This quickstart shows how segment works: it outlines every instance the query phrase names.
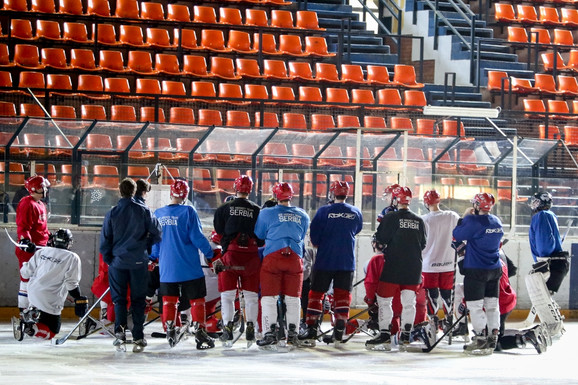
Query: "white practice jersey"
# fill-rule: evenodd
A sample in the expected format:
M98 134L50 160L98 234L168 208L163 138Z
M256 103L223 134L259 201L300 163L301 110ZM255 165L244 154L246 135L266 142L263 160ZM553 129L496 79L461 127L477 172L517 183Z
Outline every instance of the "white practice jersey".
M205 301L208 302L218 298L220 298L220 293L218 290L218 278L217 274L213 272L210 268L202 268L205 278L206 292ZM204 257L200 255L200 260L201 266L208 264ZM210 246L213 246L212 242Z
M22 277L29 279L28 288L28 296L30 304L47 313L55 315L60 315L67 297L69 291L78 287L81 277L81 262L79 256L75 253L64 249L48 247L44 247L36 252L29 262L25 262L20 270Z
M447 210L431 211L422 217L426 225L427 237L426 247L422 252L423 263L421 271L431 273L452 271L454 267L454 250L451 246L453 229L455 228L460 217L457 213Z

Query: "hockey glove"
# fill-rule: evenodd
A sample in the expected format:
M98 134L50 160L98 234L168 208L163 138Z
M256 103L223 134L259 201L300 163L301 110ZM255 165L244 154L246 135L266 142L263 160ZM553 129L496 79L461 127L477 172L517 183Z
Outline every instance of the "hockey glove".
M28 253L29 253L33 254L36 250L36 245L33 243L28 239L21 239L19 245L22 250Z
M86 313L88 310L88 298L85 296L81 296L75 299L75 315L79 317L83 317Z
M220 259L216 259L218 260L212 261L212 266L213 272L217 274L225 270L225 266L222 260Z
M455 249L459 256L461 256L465 255L466 243L462 241L458 242L458 241L453 240L451 246Z
M376 300L375 298L370 298L366 296L364 298L364 302L369 306L371 306L375 304Z
M158 263L158 259L156 260L149 260L148 266L148 270L149 272L153 272L156 267L157 267Z

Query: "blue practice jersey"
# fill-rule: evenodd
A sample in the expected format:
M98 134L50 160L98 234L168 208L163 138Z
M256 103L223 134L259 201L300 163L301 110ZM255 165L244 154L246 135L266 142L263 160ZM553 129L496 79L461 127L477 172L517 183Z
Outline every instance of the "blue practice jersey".
M340 271L355 271L355 235L361 231L363 225L363 221L361 212L358 208L346 203L335 203L321 207L318 211L311 222L310 231L310 236L312 244L318 248L313 270Z
M207 259L213 258L213 251L202 231L201 223L196 211L192 206L172 204L155 210L155 215L158 219L162 227L163 240L152 248L152 258L159 258L160 282L182 282L202 278L204 274L200 264L199 249Z
M529 238L531 251L535 262L537 257L547 257L556 252L562 251L561 238L556 215L549 210L540 210L532 218L529 233Z
M264 255L266 255L289 246L296 254L303 258L304 241L310 222L309 217L305 211L297 207L278 205L273 207L262 209L259 214L255 228L255 235L260 239L265 239L265 244Z
M464 263L464 268L484 269L489 270L501 268L499 257L499 250L501 241L503 234L502 224L499 218L493 215L489 214L487 215L469 215L465 216L453 231L453 236L457 242L467 241Z

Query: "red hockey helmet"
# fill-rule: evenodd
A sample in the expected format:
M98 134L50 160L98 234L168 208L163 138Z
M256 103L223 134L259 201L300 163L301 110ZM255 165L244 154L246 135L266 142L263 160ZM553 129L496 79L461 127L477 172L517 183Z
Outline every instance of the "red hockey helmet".
M441 198L439 193L435 190L428 190L430 191L426 191L423 197L423 198L425 205L429 206L435 204L440 203Z
M495 199L493 195L489 193L479 193L474 196L474 197L471 202L473 203L474 207L480 210L486 211L490 211L495 203Z
M349 191L349 184L345 181L333 181L331 184L329 192L333 194L333 196L347 196Z
M234 190L237 192L249 194L251 191L253 186L253 182L250 176L244 175L240 175L242 176L237 177L234 182Z
M170 193L172 198L173 197L180 198L185 200L188 196L189 192L189 188L188 184L185 180L179 179L178 179L174 181L174 182L171 186Z
M28 178L25 182L25 187L30 194L35 193L39 193L40 190L43 190L45 192L48 187L50 187L50 183L47 179L43 177L38 175L34 175L34 176Z
M273 188L273 193L277 201L284 201L292 199L294 192L293 188L292 188L291 184L287 183L288 182L284 182L282 183L277 183Z
M404 186L399 186L395 188L394 188L392 192L392 197L395 198L398 204L406 204L406 205L410 203L412 198L412 193L410 189L408 187Z

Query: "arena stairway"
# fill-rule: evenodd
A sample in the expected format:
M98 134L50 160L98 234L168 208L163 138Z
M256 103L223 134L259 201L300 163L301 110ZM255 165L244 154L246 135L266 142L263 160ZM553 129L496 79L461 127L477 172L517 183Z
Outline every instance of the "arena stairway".
M352 35L344 37L344 44L350 44L351 50L351 54L349 59L345 53L342 59L344 63L350 62L353 64L368 65L366 64L385 65L393 69L393 65L397 63L397 55L391 53L389 45L384 44L383 39L367 29L366 23L360 20L359 14L353 12L353 7L347 4L343 4L343 0L315 0L307 2L307 9L317 13L319 21L319 26L326 29L325 35L328 45L329 52L338 52L338 47L339 39L338 35L341 30L342 25L347 26L348 21L351 20ZM298 10L303 8L303 3L297 3Z
M487 27L486 22L482 20L476 20L476 25L475 34L473 40L476 47L479 40L482 39L481 48L480 77L480 83L482 86L487 84L487 71L491 70L504 71L513 76L526 78L527 77L533 77L533 72L527 69L527 63L519 62L517 54L511 53L509 47L503 44L504 40L495 38L493 29ZM439 2L439 10L460 35L469 43L472 41L471 30L468 21L464 19L460 13L456 12L449 2ZM447 35L452 36L452 45L451 60L466 60L470 58L470 53L465 43L444 23L438 20L438 32L440 36ZM422 1L417 1L417 10L429 10L429 25L428 32L429 36L434 36L435 29L434 12L426 2ZM406 20L411 20L414 6L413 0L406 2Z

